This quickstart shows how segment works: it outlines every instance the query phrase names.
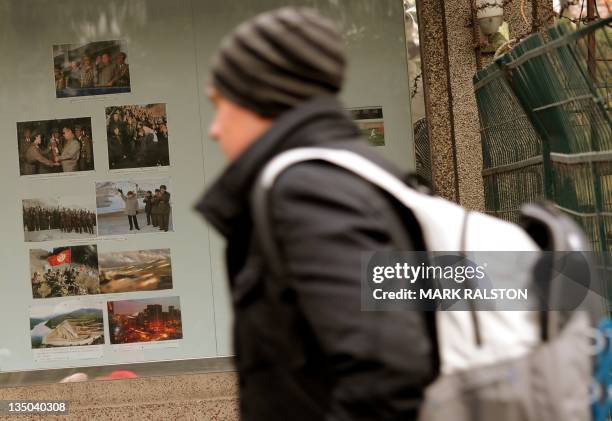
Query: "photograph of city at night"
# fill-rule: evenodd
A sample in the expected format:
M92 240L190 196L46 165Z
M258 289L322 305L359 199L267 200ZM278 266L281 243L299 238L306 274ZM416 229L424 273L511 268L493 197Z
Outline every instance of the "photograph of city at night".
M179 297L161 297L148 299L113 301L107 302L111 343L116 344L147 342L153 342L182 339L183 335Z

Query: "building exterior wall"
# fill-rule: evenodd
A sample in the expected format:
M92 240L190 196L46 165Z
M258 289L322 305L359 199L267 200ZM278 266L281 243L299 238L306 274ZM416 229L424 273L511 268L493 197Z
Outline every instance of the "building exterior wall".
M484 210L484 193L481 173L482 169L482 156L478 113L473 89L472 78L477 69L476 44L475 33L472 23L473 0L419 0L421 40L426 105L432 161L433 182L438 194L474 210ZM523 35L532 31L533 17L537 16L536 27L552 15L552 0L542 0L524 1L528 23L523 20L520 0L515 0L505 4L505 19L509 26L511 37ZM487 63L493 57L484 55L482 62Z

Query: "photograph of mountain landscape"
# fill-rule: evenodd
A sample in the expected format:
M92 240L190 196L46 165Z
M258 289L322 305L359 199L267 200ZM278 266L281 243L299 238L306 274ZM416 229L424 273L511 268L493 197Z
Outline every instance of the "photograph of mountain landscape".
M53 348L78 346L99 345L105 342L104 335L103 312L101 304L86 305L80 302L67 302L54 305L33 306L30 310L30 332L32 349Z
M173 285L172 278L172 270L170 254L170 249L160 249L156 250L142 250L99 253L100 287L102 294L172 289Z

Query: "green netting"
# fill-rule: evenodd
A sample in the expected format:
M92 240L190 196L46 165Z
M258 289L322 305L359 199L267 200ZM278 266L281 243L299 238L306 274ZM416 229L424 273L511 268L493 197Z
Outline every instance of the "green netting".
M483 158L483 171L487 211L505 219L516 220L518 208L523 203L545 197L576 218L590 235L595 249L612 251L612 233L609 220L612 216L612 88L612 30L609 18L578 29L571 24L565 23L548 29L546 34L533 34L474 77L477 103L480 115Z
M612 17L579 27L567 22L551 28L543 34L534 34L519 43L509 52L475 75L474 84L480 119L486 211L507 220L517 221L519 207L527 202L546 198L575 219L584 229L596 251L612 252Z
M542 164L542 142L508 83L501 68L495 64L476 74L475 79L477 90L476 98L480 114L486 210L489 213L504 219L517 222L520 208L524 203L536 200L543 195Z

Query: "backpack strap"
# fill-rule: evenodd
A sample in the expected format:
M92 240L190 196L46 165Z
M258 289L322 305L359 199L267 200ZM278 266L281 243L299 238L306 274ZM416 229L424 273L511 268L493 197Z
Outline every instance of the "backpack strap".
M468 211L456 204L446 200L412 188L394 175L371 161L356 153L348 150L310 147L293 149L279 154L268 163L261 172L253 188L251 199L251 209L254 226L254 230L262 257L270 273L270 277L266 287L270 293L280 298L292 295L292 291L287 282L282 254L273 234L274 231L269 211L269 195L278 177L286 170L296 164L309 161L323 161L344 169L380 188L413 213L421 229L426 252L447 251L471 251L474 246L470 231L477 224L487 223L501 228L501 232L514 234L515 243L524 241L529 238L519 227L487 216ZM467 311L468 317L467 323L474 332L474 348L482 348L484 338L481 324L473 307ZM451 330L456 326L455 317L454 311L437 313L436 330L442 325ZM446 361L445 349L456 349L461 341L455 334L439 351L441 360ZM491 235L478 243L479 238L475 238L477 250L488 250L497 239ZM464 363L463 351L446 363L451 369Z
M261 248L269 268L276 277L282 279L284 272L280 251L272 235L271 223L268 212L269 194L277 178L286 170L296 164L309 161L324 161L351 172L378 187L392 196L410 210L410 202L418 202L423 193L412 190L401 180L386 170L371 161L352 151L328 148L306 147L292 149L278 155L267 164L260 174L253 190L251 200L252 215L256 232L260 241Z
M461 246L462 226L463 215L465 211L455 204L451 204L445 200L411 188L402 180L373 162L354 152L340 149L307 147L291 149L276 156L262 170L253 190L251 200L252 215L256 231L260 234L262 250L270 265L271 270L277 273L282 273L278 249L270 235L270 222L268 218L268 195L277 179L285 170L298 163L310 161L324 161L351 172L381 189L393 197L401 204L415 213L415 217L421 226L424 241L427 251L440 250L459 250ZM422 209L428 209L428 214L435 205L441 205L437 208L453 208L456 214L460 212L461 216L457 220L457 224L451 224L447 226L422 226ZM442 245L438 241L442 238L446 239Z

